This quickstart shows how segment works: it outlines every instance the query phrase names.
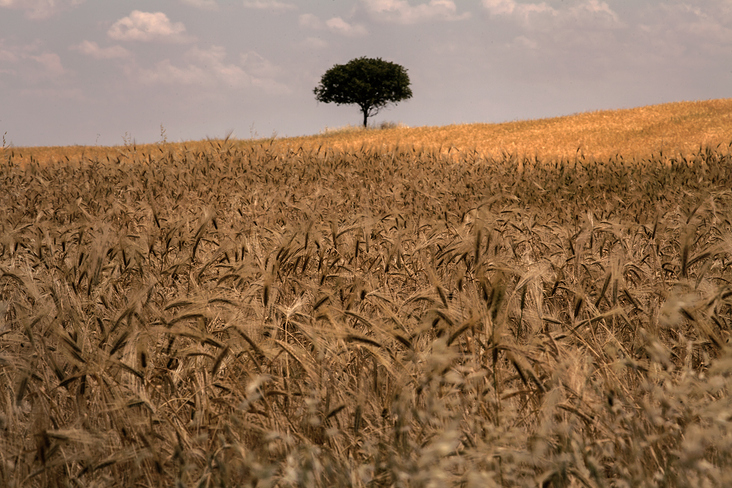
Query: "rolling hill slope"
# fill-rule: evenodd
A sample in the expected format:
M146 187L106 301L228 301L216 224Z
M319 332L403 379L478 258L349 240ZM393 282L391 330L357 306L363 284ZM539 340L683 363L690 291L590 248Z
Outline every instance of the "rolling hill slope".
M399 128L382 131L354 131L316 137L291 139L287 142L297 145L324 144L339 147L358 147L362 145L405 144L446 151L452 148L462 151L474 151L497 158L504 153L538 157L542 159L573 158L579 153L589 158L607 158L619 154L627 159L648 157L659 152L670 155L694 153L702 146L728 145L732 140L732 98L705 101L672 103L628 109L587 112L561 117L494 124L468 124L439 127Z
M246 140L228 140L236 145L271 143L284 149L315 149L324 147L340 149L379 148L405 146L444 152L477 152L488 157L498 157L507 153L521 156L536 157L541 160L572 159L579 155L589 158L604 159L619 155L626 159L641 159L662 153L669 156L686 155L698 151L700 147L726 145L732 143L732 98L701 101L671 103L627 109L586 112L562 117L489 124L483 123L465 124L436 127L400 127L385 129L346 128L312 136L272 139ZM3 159L11 155L15 162L28 162L32 158L40 163L82 156L101 159L114 158L131 150L140 153L158 154L162 151L195 151L206 145L221 143L220 139L183 142L106 147L88 146L5 148L0 151Z

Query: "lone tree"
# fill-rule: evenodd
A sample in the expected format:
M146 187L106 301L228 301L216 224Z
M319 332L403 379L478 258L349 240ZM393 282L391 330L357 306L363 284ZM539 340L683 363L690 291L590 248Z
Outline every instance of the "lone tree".
M405 68L397 64L377 58L360 57L352 60L344 65L336 65L331 68L322 76L321 83L313 90L318 101L326 103L347 104L355 104L359 106L363 114L363 126L367 126L368 117L376 115L383 107L390 103L394 103L411 98L410 81Z

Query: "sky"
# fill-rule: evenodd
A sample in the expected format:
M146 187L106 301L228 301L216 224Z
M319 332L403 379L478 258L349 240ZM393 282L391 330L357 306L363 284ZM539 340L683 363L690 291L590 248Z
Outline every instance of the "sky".
M232 137L242 139L307 135L362 122L358 106L317 103L312 91L328 68L361 56L377 57L407 68L414 98L386 108L373 118L373 123L392 122L414 127L545 118L593 110L627 108L667 102L732 97L732 0L235 0L0 0L0 132L5 146L110 145Z

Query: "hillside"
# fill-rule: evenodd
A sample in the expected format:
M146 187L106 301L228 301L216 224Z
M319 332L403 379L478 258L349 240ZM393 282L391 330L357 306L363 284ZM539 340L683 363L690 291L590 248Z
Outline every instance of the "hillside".
M579 155L589 158L605 159L619 154L626 159L644 159L660 153L671 156L688 155L697 151L702 146L728 145L732 140L732 98L702 101L669 103L628 109L596 111L552 118L491 124L481 123L431 127L400 127L383 130L350 128L312 136L275 139L270 142L284 149L315 149L322 147L345 149L357 149L362 147L389 148L397 145L446 152L477 152L488 157L499 157L505 153L538 158L542 160L572 159ZM16 162L63 160L81 156L93 159L115 158L130 151L153 155L169 151L199 151L202 147L222 142L215 140L174 143L116 146L112 147L89 146L6 148L0 152L3 158L10 154ZM266 140L234 140L235 145L242 146L270 141Z
M694 153L702 146L728 145L732 140L732 98L705 101L669 103L629 109L586 112L562 117L494 124L467 124L438 127L400 128L383 131L355 131L281 141L296 145L325 144L330 146L356 148L361 146L410 145L428 149L476 151L487 156L498 157L505 153L527 156L535 156L543 160L573 158L579 153L588 158L604 159L618 154L627 159L639 159L663 152L670 155Z

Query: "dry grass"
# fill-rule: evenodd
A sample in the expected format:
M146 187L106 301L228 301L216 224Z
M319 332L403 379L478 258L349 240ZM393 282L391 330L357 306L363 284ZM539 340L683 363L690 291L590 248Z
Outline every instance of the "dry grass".
M372 131L343 133L333 137L299 138L292 140L292 144L312 146L319 144L353 150L363 147L392 148L399 144L417 147L424 150L455 151L475 151L484 156L499 158L505 153L544 160L570 159L580 154L588 158L606 159L620 154L627 159L642 159L661 153L687 156L696 152L702 147L728 143L732 134L732 99L672 103L631 109L591 112L555 118L494 124L471 124L440 127L398 128L381 133Z
M358 150L364 147L392 149L400 145L426 151L438 151L444 154L455 152L476 152L485 157L501 158L506 154L543 160L572 159L580 155L590 159L607 159L619 155L627 159L645 159L661 153L676 156L688 156L697 152L702 147L713 147L720 144L728 145L732 132L732 99L692 102L683 102L621 110L589 112L564 117L493 124L469 124L438 127L397 127L379 131L349 131L304 138L283 139L279 143L291 148L303 147L311 149L324 146L346 150Z
M505 154L544 160L572 159L579 155L589 159L608 159L619 155L627 159L646 159L662 153L668 156L691 156L701 148L728 144L732 136L732 98L702 101L672 103L629 109L591 112L555 118L492 124L469 124L438 127L406 127L386 123L378 130L350 126L339 129L325 129L321 135L276 139L271 142L283 151L302 149L313 151L323 147L354 151L364 148L393 149L399 146L447 154L475 152L485 157L501 158ZM11 154L16 162L28 162L32 159L41 163L79 158L107 160L134 152L141 157L158 157L162 151L199 151L224 141L206 140L181 143L148 144L111 147L70 146L66 147L11 148L0 152L0 158ZM244 148L264 141L238 140L235 145Z
M0 173L5 191L0 199L0 486L352 486L356 487L499 486L729 486L732 481L732 350L727 343L732 323L732 153L708 148L683 159L537 160L406 149L290 150L272 143L218 141L194 149L172 146L150 153L128 150L108 159L84 157L54 164L23 163L3 157Z

